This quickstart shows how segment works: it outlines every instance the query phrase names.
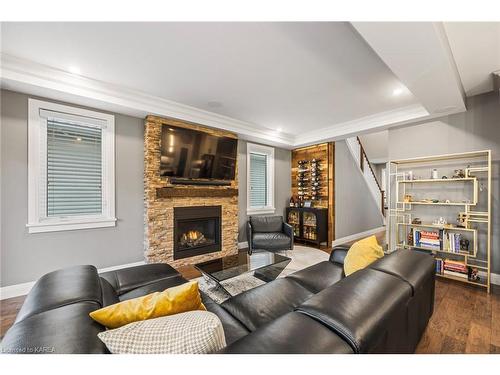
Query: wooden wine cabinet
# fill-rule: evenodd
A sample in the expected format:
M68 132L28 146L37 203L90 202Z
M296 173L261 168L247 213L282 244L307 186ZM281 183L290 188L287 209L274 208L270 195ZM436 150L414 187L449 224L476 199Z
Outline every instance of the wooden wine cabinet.
M302 207L287 207L286 212L286 220L294 229L294 239L298 242L312 243L319 247L324 243L328 242L328 209L324 208Z

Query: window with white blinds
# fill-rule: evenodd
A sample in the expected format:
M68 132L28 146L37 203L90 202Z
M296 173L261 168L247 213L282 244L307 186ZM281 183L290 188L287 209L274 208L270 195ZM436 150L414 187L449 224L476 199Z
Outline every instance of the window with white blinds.
M29 99L29 143L28 155L29 159L28 214L28 228L30 233L93 228L114 226L116 221L115 215L114 194L114 116L106 114L53 103Z
M247 143L247 189L248 193L247 202L247 214L270 213L274 213L274 205L273 201L274 193L274 148L265 146Z
M267 206L267 155L260 154L250 153L250 208L261 208Z
M47 216L88 215L102 214L102 129L73 123L55 118L48 118L47 123Z

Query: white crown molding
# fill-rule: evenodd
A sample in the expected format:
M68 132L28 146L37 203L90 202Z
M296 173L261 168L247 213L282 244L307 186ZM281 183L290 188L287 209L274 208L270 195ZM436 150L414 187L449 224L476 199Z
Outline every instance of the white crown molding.
M283 146L293 145L294 137L288 134L279 132L246 122L161 98L128 88L68 73L61 70L1 53L1 84L3 88L39 95L53 99L70 101L75 104L88 105L102 109L139 117L144 117L149 114L180 119L234 132L247 139Z
M123 114L138 117L144 117L149 114L180 119L237 133L241 139L288 149L329 141L333 141L373 131L378 131L415 122L434 118L462 111L458 110L447 113L442 113L430 116L426 109L419 104L379 113L343 123L333 124L328 127L296 135L279 132L257 125L171 101L128 88L76 75L41 64L2 53L0 57L0 84L2 88L41 97Z
M343 139L373 130L381 131L393 126L398 126L410 121L414 121L418 119L426 117L430 114L421 105L413 105L394 110L383 112L338 124L329 127L316 130L305 133L298 137L294 146L304 146L316 143L319 139L327 141Z

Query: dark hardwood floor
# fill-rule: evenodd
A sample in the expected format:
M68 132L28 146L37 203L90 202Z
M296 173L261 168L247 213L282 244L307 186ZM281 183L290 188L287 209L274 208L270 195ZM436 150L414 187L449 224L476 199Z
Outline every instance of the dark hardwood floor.
M418 346L416 353L428 354L435 353L500 353L500 294L487 294L483 289L453 281L443 280L436 280L436 289L434 313Z

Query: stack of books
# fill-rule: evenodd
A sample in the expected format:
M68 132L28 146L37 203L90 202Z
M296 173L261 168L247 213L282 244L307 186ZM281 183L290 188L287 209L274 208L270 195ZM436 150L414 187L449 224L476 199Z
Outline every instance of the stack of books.
M448 251L455 253L459 253L460 251L460 244L461 234L457 233L447 233L445 237L445 248Z
M426 231L417 229L413 229L413 234L414 242L415 246L419 247L423 247L432 250L442 250L441 230L439 231Z
M443 261L443 274L462 278L467 280L468 278L468 268L466 264L462 262L459 261L449 260L448 259Z

